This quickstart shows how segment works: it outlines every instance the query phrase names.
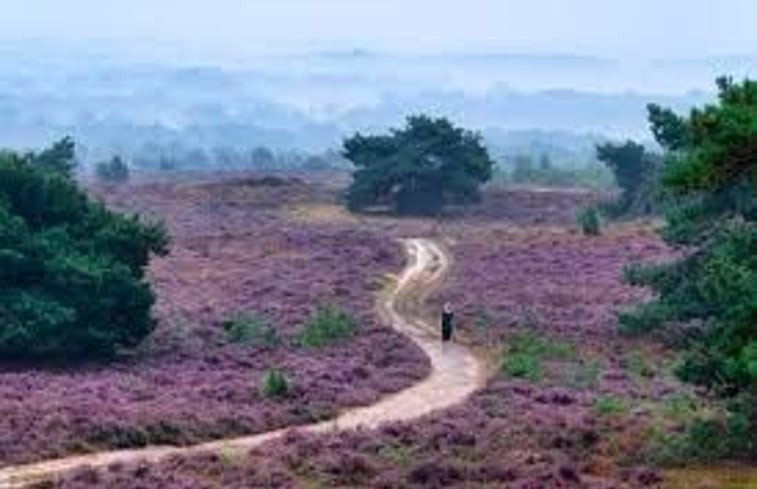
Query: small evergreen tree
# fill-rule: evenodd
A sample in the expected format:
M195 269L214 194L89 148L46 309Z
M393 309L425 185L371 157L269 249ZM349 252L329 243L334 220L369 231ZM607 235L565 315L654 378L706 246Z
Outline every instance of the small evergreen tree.
M265 373L263 379L262 391L265 397L270 398L286 397L291 391L291 382L283 371L276 369L268 369Z
M608 207L607 211L615 216L628 215L644 215L651 214L657 211L661 197L658 186L659 174L661 163L660 157L649 152L641 145L629 140L622 144L606 143L597 146L597 158L610 169L621 192L619 199Z
M582 232L586 236L597 236L601 234L601 223L599 213L593 205L581 211L577 219Z

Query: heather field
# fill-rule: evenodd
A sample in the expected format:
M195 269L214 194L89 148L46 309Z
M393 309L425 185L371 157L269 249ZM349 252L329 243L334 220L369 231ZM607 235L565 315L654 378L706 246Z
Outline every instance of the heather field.
M402 249L389 237L365 229L290 221L277 207L303 201L318 201L314 188L296 179L234 179L230 181L136 184L116 189L93 189L116 208L144 213L166 221L174 240L170 257L154 260L149 271L157 293L158 329L139 350L107 366L89 365L30 367L23 365L2 365L0 372L0 466L93 451L158 444L189 444L207 440L259 432L330 417L346 406L365 405L418 380L428 372L428 362L421 352L403 337L378 322L373 306L388 274L402 269ZM355 336L322 348L297 347L295 339L305 320L321 304L334 304L354 314L359 325ZM240 313L255 314L273 327L277 340L273 346L232 342L220 323ZM261 392L263 373L271 367L285 372L292 382L292 391L284 399L266 399Z
M610 226L600 237L587 238L574 229L573 214L593 196L584 193L514 191L490 193L482 206L446 221L416 219L396 220L382 216L354 219L330 204L328 193L310 188L308 199L297 198L267 214L257 214L257 228L273 229L268 234L289 243L291 256L276 258L288 247L270 244L266 255L259 241L243 246L218 237L250 217L243 206L217 206L225 216L223 224L197 225L188 209L166 212L167 202L151 204L170 218L173 226L185 230L186 248L153 268L154 277L161 290L177 290L166 295L184 300L161 300L161 315L202 317L205 325L215 323L214 311L238 309L243 298L265 292L269 306L288 303L252 277L273 274L256 270L245 273L211 267L214 257L223 254L222 263L265 260L266 268L279 276L297 275L284 264L298 258L297 237L318 245L312 256L326 264L346 261L343 253L361 253L360 261L341 265L347 273L359 274L367 285L385 270L400 267L400 259L390 243L394 237L425 234L445 244L454 264L445 285L431 294L428 312L434 312L442 301L451 300L457 305L460 340L472 346L488 362L491 377L485 386L462 405L409 422L387 424L380 430L316 435L293 432L247 454L219 453L172 458L153 464L119 464L103 470L81 470L45 487L84 488L192 487L374 487L378 488L451 487L576 488L661 487L665 473L652 468L667 455L664 448L692 412L706 408L708 401L673 378L671 356L658 342L625 339L617 331L616 312L648 297L646 292L621 283L620 273L627 263L665 260L673 253L660 242L649 223L629 223ZM323 353L318 361L287 351L256 354L244 377L278 354L299 366L312 365L312 371L297 380L315 377L294 404L248 408L274 416L279 424L299 417L296 407L317 404L329 386L332 405L366 402L378 393L398 388L425 373L423 357L370 320L371 294L340 297L366 315L368 332L347 345L362 353L339 348ZM321 278L307 283L314 299L347 278L338 267L324 273ZM356 382L339 386L336 372L344 372L342 379L362 378L354 372L371 364L381 366L361 389ZM241 355L231 346L214 351L222 366ZM524 198L531 213L500 210L501 201L515 203ZM256 306L290 331L283 310ZM205 273L220 290L217 294L190 278ZM325 364L336 367L330 373L336 384L317 383ZM211 417L230 404L225 400L214 405L202 404ZM216 308L194 303L190 297L199 295L218 302ZM298 224L281 230L282 215ZM217 338L211 326L200 337ZM203 186L192 189L191 193L213 192ZM227 200L235 193L223 192L217 198ZM140 198L131 192L126 200Z

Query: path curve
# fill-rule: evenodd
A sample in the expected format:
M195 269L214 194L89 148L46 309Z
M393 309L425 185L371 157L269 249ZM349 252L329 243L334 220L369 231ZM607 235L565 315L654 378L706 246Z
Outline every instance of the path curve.
M442 281L450 265L449 259L439 245L429 239L408 239L403 242L410 261L391 290L381 298L381 314L396 330L412 339L431 360L431 373L422 381L404 390L388 396L369 406L348 409L334 419L314 424L282 429L256 435L207 443L186 447L147 447L138 449L104 452L0 469L0 489L16 489L77 469L86 467L101 468L114 463L130 463L140 461L154 462L172 455L189 455L207 451L242 452L279 437L293 429L301 432L318 433L359 428L373 429L385 423L415 419L434 411L450 407L463 401L485 382L485 365L468 347L455 343L441 346L436 328L422 318L422 307L427 294Z

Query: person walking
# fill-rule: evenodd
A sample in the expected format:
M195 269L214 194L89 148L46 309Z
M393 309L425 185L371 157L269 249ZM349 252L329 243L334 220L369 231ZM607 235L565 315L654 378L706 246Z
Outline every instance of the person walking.
M441 322L441 327L442 341L445 342L452 340L453 334L453 322L454 314L453 309L451 303L446 302L443 307Z

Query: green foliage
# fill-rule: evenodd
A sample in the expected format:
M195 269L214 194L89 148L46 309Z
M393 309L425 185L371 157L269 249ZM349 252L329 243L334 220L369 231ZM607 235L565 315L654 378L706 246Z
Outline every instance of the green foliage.
M290 379L286 375L285 373L277 369L268 369L265 373L263 379L262 392L266 398L279 398L288 396L291 392L292 387Z
M579 226L582 232L585 236L597 236L601 234L601 223L598 210L594 206L590 206L579 213L577 220Z
M645 357L643 352L639 351L633 351L628 353L622 358L621 363L622 367L626 368L635 378L650 378L655 376L655 370Z
M501 370L510 376L524 378L536 382L542 379L544 373L543 362L549 360L566 360L572 358L575 352L571 345L553 340L530 332L524 332L511 336L503 350L503 357L501 365Z
M502 362L501 367L504 372L511 377L523 378L535 382L540 381L543 377L543 366L540 358L528 353L518 353L514 352L506 354Z
M67 137L55 143L49 148L37 153L29 153L23 157L27 162L31 163L41 170L54 172L66 177L72 177L76 168L75 151L75 143L71 138Z
M95 174L98 179L104 182L111 183L122 183L128 181L130 174L129 168L127 165L119 156L115 156L110 161L98 163L95 167Z
M397 214L437 214L447 203L462 204L480 201L480 185L491 178L493 163L479 135L453 126L447 119L435 119L425 116L408 117L406 128L393 130L390 135L374 136L355 135L344 142L344 157L351 161L357 169L353 175L353 182L348 192L347 198L349 209L356 211L378 205L389 205Z
M594 405L594 409L597 414L601 416L606 416L625 413L628 409L627 405L620 398L608 395L606 396L601 396L596 399Z
M615 202L608 205L606 210L612 215L619 216L636 215L646 215L656 213L659 209L662 197L658 184L661 161L658 155L650 153L641 145L629 140L622 144L606 143L597 146L597 158L610 169L621 192L619 199Z
M525 353L531 354L542 358L556 360L566 360L575 356L575 348L570 344L530 332L525 332L514 335L508 342L510 351Z
M529 155L518 155L504 160L495 170L494 182L551 187L561 187L599 189L610 189L613 185L613 177L610 171L604 166L595 161L591 161L586 163L580 162L570 166L555 166L549 158L546 154L541 156L537 165Z
M357 322L350 314L333 306L323 306L318 308L314 314L310 317L298 335L298 341L301 346L308 347L323 347L353 336L357 330Z
M223 322L222 326L226 332L230 341L234 343L241 343L259 346L273 347L281 344L281 339L278 335L275 329L264 320L256 315L247 313L242 313L231 317Z
M741 395L732 401L727 410L718 410L713 412L697 413L688 405L683 406L688 417L683 430L675 433L661 432L651 447L649 457L651 462L663 465L675 465L684 463L697 462L706 464L716 462L722 459L752 457L757 453L757 440L754 436L755 397L747 395Z
M154 324L149 313L154 300L149 284L144 279L144 270L151 253L167 252L168 238L162 226L143 223L139 218L126 216L109 211L101 204L92 202L71 178L73 147L68 139L37 155L0 154L0 358L61 357L71 359L114 354L118 349L136 346L152 329Z
M719 79L719 102L694 110L684 119L657 107L650 107L650 117L655 135L668 151L663 176L664 187L678 198L677 205L668 211L664 237L669 244L687 246L687 255L675 262L653 267L634 267L626 273L631 284L650 286L658 297L635 311L620 316L623 329L631 333L652 331L663 325L676 327L682 334L683 360L677 372L683 379L712 388L721 394L732 395L744 390L754 390L757 385L757 202L754 195L757 182L757 83L748 80L738 85L727 79Z
M697 409L697 405L696 398L689 394L685 393L679 393L665 398L662 410L662 413L669 418L678 421L687 421L695 417Z

